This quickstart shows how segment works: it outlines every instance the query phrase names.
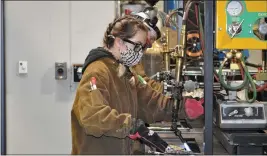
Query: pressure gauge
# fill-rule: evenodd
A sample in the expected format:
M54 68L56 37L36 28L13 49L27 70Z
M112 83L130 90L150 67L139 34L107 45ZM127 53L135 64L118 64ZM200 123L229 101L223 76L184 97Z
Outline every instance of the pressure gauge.
M227 8L227 12L232 16L237 16L242 12L243 8L242 4L240 3L242 2L236 1L232 1L228 3Z

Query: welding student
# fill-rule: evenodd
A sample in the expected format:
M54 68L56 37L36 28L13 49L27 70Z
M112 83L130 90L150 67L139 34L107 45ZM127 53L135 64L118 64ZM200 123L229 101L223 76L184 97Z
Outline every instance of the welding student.
M155 8L151 7L147 7L141 12L136 13L132 13L131 15L140 20L145 24L149 31L148 34L148 42L150 46L151 48L152 46L152 44L161 37L161 33L159 29L156 24L157 24L158 20L157 15L157 11ZM143 77L146 82L155 90L162 93L163 91L163 84L154 80L149 78L146 74L142 62L139 62L138 64L131 67L132 71L137 74Z
M83 69L83 75L78 87L71 114L72 132L72 154L133 154L135 150L135 145L136 141L131 140L128 136L138 128L136 125L136 119L141 119L148 124L156 121L167 120L171 120L171 113L172 103L169 97L165 97L160 93L154 90L137 76L130 72L129 67L136 65L140 60L146 48L147 35L148 31L146 26L139 20L137 20L131 16L124 16L109 24L105 34L102 47L91 50L85 61Z

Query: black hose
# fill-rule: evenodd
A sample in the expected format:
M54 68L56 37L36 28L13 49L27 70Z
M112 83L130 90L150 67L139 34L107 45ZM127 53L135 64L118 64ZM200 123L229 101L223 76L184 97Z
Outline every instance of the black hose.
M256 68L258 68L263 67L261 65L253 64L254 63L245 62L245 65Z

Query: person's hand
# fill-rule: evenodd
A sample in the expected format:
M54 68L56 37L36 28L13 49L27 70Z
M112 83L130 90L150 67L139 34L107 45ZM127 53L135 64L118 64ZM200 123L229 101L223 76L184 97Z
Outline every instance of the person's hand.
M157 133L153 131L148 129L145 125L143 121L139 120L137 120L136 129L135 129L131 132L133 133L129 135L129 139L130 138L134 140L139 140L141 141L148 146L151 147L155 148L158 151L164 153L168 145Z
M142 64L143 63L140 63L136 65L132 67L131 66L132 70L131 70L134 74L139 75L143 77L146 75L145 72L144 68Z

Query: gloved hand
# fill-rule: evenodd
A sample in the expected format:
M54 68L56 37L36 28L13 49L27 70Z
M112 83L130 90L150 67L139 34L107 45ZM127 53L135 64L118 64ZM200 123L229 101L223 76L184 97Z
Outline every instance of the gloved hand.
M185 112L188 118L192 120L194 119L198 119L197 118L204 114L204 109L203 105L204 101L204 98L198 101L196 99L188 98L187 98L185 102Z
M144 68L142 64L143 63L140 63L136 65L131 67L131 70L134 74L139 75L143 77L145 77L146 76Z
M143 142L147 146L155 148L158 152L160 152L164 153L166 149L168 146L168 144L162 139L160 137L157 133L147 128L142 120L139 119L135 122L137 122L136 127L137 128L133 129L131 135L129 135L130 138L134 140L139 140Z

